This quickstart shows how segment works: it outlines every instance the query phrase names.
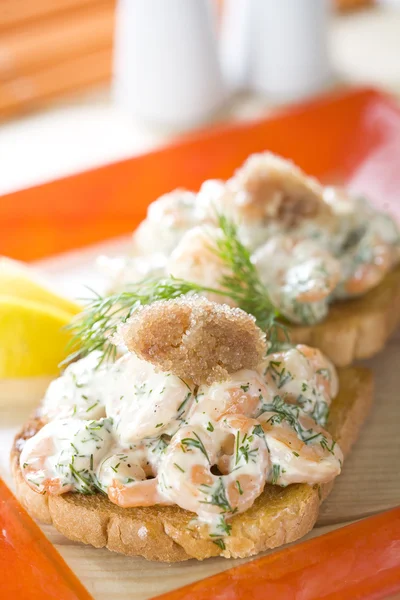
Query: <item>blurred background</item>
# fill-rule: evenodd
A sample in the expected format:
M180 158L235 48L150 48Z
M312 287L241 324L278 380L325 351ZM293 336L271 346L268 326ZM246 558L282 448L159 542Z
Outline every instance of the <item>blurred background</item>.
M191 129L225 121L258 117L289 103L299 101L335 88L363 84L376 86L394 94L400 94L400 0L120 0L0 0L0 195L9 192L149 150Z

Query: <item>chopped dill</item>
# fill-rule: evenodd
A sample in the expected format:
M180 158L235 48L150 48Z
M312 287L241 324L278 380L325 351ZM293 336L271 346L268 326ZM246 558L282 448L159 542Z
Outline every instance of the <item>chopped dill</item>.
M227 498L222 478L220 477L216 486L214 490L210 495L210 501L200 501L200 503L205 504L209 504L217 506L221 509L222 512L233 512L230 504ZM209 494L209 490L207 489L202 493ZM209 486L202 486L207 488Z
M253 440L253 436L248 436L245 433L241 443L240 440L240 433L238 430L236 437L235 465L239 465L238 464L243 457L246 464L248 464L251 458L254 462L256 456L258 452L258 448L250 449L250 444Z
M327 368L321 368L317 370L316 373L322 375L322 377L329 381L331 380L331 374L329 369Z
M236 484L239 494L239 495L243 495L243 488L242 490L241 485L239 481L240 480L236 480Z
M180 413L185 407L187 403L191 397L192 393L193 392L189 391L182 402L179 406L178 409L178 413Z
M190 438L183 438L181 441L181 446L184 452L188 451L188 448L192 447L197 448L202 452L207 459L210 464L210 460L207 452L203 443L201 439L197 434L196 432L193 432L193 434L196 439Z
M213 540L213 543L217 545L221 550L225 550L226 547L224 542L222 538L218 538L218 539Z
M272 475L271 484L276 486L280 475L280 471L281 471L280 465L274 464L272 468Z
M230 536L232 528L232 526L226 522L225 518L222 515L220 518L220 521L217 527L217 529L220 529L226 536Z
M69 466L71 473L73 477L81 486L81 493L88 495L92 494L94 493L91 479L86 479L83 474L82 476L82 471L78 472L73 465L74 464L70 464Z
M174 466L183 473L185 473L185 471L181 466L176 463L174 463Z

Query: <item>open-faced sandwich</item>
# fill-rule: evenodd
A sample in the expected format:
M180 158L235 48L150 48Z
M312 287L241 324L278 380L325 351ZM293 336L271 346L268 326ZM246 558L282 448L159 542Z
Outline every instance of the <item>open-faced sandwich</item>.
M149 206L147 217L134 233L132 256L112 263L116 270L113 287L119 290L146 277L171 276L188 280L207 288L226 288L222 283L231 276L233 267L240 271L240 264L232 265L229 245L216 253L212 246L218 246L228 224L233 225L240 242L247 250L271 303L284 321L289 324L292 340L317 346L339 366L348 365L356 359L369 357L381 349L400 319L400 240L398 227L388 215L373 208L363 198L353 197L341 189L322 186L288 161L268 153L251 156L229 181L206 181L197 194L186 190L176 190L163 196ZM241 306L235 297L209 294L211 299Z
M27 423L15 441L11 460L19 498L35 518L53 525L68 538L130 555L141 555L151 560L174 561L215 556L245 557L299 538L314 526L320 505L330 489L369 409L372 393L371 373L361 368L336 369L320 351L303 345L273 346L250 314L194 295L135 307L117 328L112 340L122 349L115 355L103 347L70 364L60 378L52 382L35 417ZM103 299L97 299L109 332L115 331L116 322L108 320L112 307ZM93 310L85 316L92 321L87 332L105 327L98 315L93 327Z

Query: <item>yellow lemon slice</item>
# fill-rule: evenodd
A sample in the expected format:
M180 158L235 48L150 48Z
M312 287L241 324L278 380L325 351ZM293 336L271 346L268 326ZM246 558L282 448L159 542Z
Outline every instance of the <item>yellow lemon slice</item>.
M0 257L0 294L42 303L58 308L71 314L76 314L82 310L82 307L78 304L56 294L28 267L22 263L5 257Z
M55 306L24 298L18 298L0 293L0 379L31 377L49 375L57 375L59 371L58 366L68 353L67 344L71 337L71 333L63 328L70 322L72 317L71 313Z

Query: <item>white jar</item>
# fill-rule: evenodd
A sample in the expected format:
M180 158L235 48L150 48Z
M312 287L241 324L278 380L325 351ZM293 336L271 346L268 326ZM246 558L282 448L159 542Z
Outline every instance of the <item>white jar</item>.
M214 14L210 0L118 0L114 63L114 89L116 100L135 116L148 122L176 128L185 128L195 126L209 118L225 102L225 92L218 59Z
M328 51L328 30L331 0L249 0L251 30L249 38L250 50L250 85L255 90L268 95L271 100L287 102L297 100L316 93L326 86L331 76L331 72Z

